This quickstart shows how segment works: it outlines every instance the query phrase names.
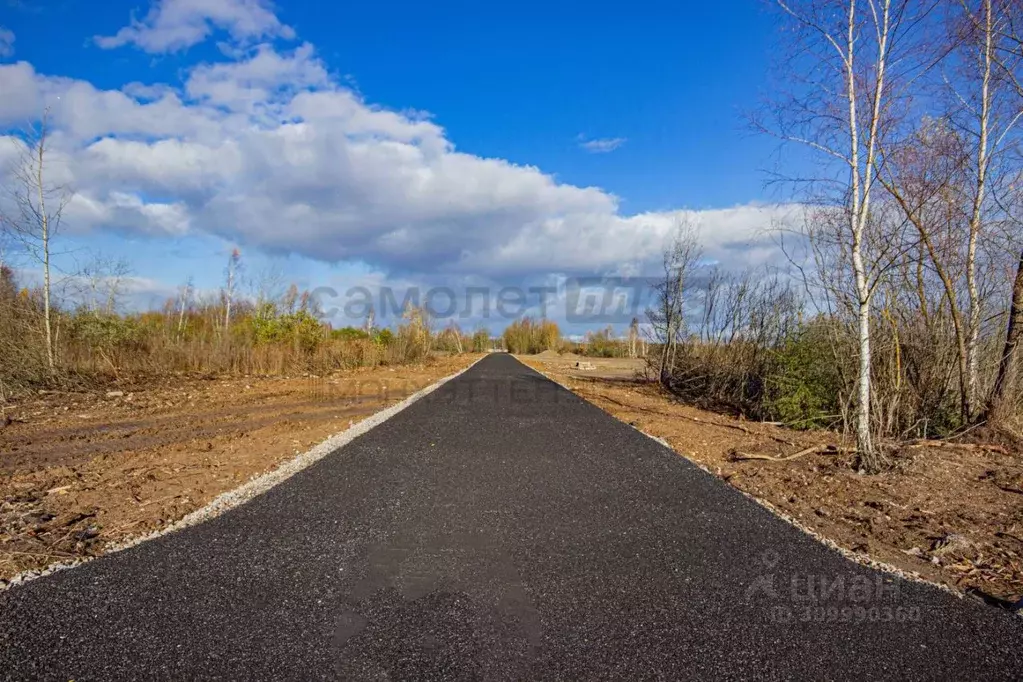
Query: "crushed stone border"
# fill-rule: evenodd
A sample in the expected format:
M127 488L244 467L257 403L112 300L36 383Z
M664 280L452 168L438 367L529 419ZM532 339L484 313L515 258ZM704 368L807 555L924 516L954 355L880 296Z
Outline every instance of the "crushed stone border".
M381 424L447 383L468 371L487 356L484 355L460 371L442 378L398 403L377 412L344 430L329 437L309 450L296 456L265 473L257 475L238 487L221 493L209 503L161 529L149 533L106 545L100 554L52 564L42 569L31 569L18 574L6 581L0 581L0 593L53 573L85 564L99 558L125 550L145 542L214 518L244 504L340 449L355 439Z

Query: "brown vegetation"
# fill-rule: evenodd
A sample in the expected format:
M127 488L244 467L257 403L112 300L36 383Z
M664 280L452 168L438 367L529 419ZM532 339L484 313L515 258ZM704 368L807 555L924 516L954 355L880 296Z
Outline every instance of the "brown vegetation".
M127 315L120 314L111 306L98 307L86 301L71 309L50 308L54 333L53 366L44 340L46 312L41 289L19 288L9 267L0 269L0 401L39 388L87 387L173 375L280 375L299 372L326 373L337 370L421 362L433 348L455 351L469 350L474 343L454 328L435 338L424 311L409 307L396 333L386 329L372 331L350 328L334 330L318 319L313 298L293 287L276 300L240 300L227 288L215 300L195 301L187 289L160 310ZM454 333L458 343L450 342Z

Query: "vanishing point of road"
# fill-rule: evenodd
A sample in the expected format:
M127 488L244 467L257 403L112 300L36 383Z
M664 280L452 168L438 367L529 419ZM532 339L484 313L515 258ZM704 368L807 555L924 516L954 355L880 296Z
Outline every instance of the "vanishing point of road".
M614 419L506 355L493 355L377 427L264 494L210 521L0 593L0 678L69 680L162 679L642 679L1023 679L1023 620L989 606L854 564L646 436Z

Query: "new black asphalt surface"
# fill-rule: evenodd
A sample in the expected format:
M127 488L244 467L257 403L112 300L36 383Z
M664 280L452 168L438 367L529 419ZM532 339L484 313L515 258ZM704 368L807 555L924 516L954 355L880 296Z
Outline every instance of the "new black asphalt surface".
M385 423L251 502L206 523L0 593L0 677L12 679L640 679L1023 679L1023 620L989 606L855 565L627 425L620 423L507 356L492 356Z

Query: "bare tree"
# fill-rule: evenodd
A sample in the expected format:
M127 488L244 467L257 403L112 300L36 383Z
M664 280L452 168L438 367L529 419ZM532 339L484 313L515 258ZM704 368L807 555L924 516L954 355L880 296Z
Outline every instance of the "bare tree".
M190 275L183 285L179 287L178 302L178 312L177 333L179 337L184 332L185 315L186 311L191 304L191 300L194 294L194 280Z
M951 116L964 132L970 157L969 190L970 205L967 223L965 273L968 308L966 349L968 373L965 400L965 419L972 421L979 398L979 342L983 302L978 280L978 250L982 240L990 231L994 221L992 215L999 205L991 200L992 190L997 187L997 177L1007 138L1012 134L1023 112L1015 91L1015 74L1019 59L1005 36L1020 8L1005 0L958 0L959 11L954 20L952 39L960 52L961 75L951 87L958 105Z
M41 266L43 278L43 321L47 360L51 372L55 371L54 324L53 319L51 262L53 253L53 241L60 230L63 212L73 195L68 188L52 182L49 176L49 112L47 109L39 121L29 126L23 135L14 139L19 151L19 157L12 171L7 203L10 208L6 211L0 203L0 224L20 245L26 254Z
M276 264L270 264L258 270L249 281L250 291L254 296L258 307L268 303L278 303L285 293L285 275L282 269Z
M300 297L299 290L296 283L291 283L280 301L281 310L285 313L290 315L294 313Z
M971 355L970 346L971 324L961 305L962 280L967 279L968 261L963 245L971 240L961 240L963 224L967 222L969 195L967 172L969 153L963 138L942 119L927 119L901 145L883 149L878 175L879 180L915 230L919 241L917 261L919 269L929 266L938 277L950 315L956 344L961 411L964 422L969 420L972 402ZM924 276L921 271L917 278L921 310L927 310Z
M659 362L659 375L662 382L668 382L676 358L678 344L685 331L685 307L690 276L702 255L695 228L689 222L679 222L663 257L664 278L656 285L657 308L648 312L656 338L661 344L661 354Z
M90 311L101 311L111 314L117 310L127 287L127 281L132 271L129 262L122 258L115 258L96 253L88 262L78 268L77 272L69 278L72 288L77 291L77 298L81 306Z
M636 358L638 355L638 345L640 341L639 326L639 319L634 317L632 319L628 329L628 350L630 358Z
M996 375L982 417L994 428L1005 428L1014 407L1013 394L1017 378L1021 340L1023 336L1023 253L1021 253L1011 291L1004 341ZM1023 84L1019 71L1023 63L1023 4L1018 0L998 0L993 8L988 8L988 14L997 18L992 30L988 29L986 37L993 33L993 48L988 54L997 75L996 82L1003 85L1015 95L1008 109L1012 114L1011 122L1016 124L1023 110ZM1020 202L1019 187L1020 174L1018 149L1011 156L1015 164L1005 175L1010 187L1008 202L999 197L998 206L1003 209L1008 205L1018 208ZM1008 249L1020 250L1019 241L1020 222L1015 210L1006 209L1009 240Z

